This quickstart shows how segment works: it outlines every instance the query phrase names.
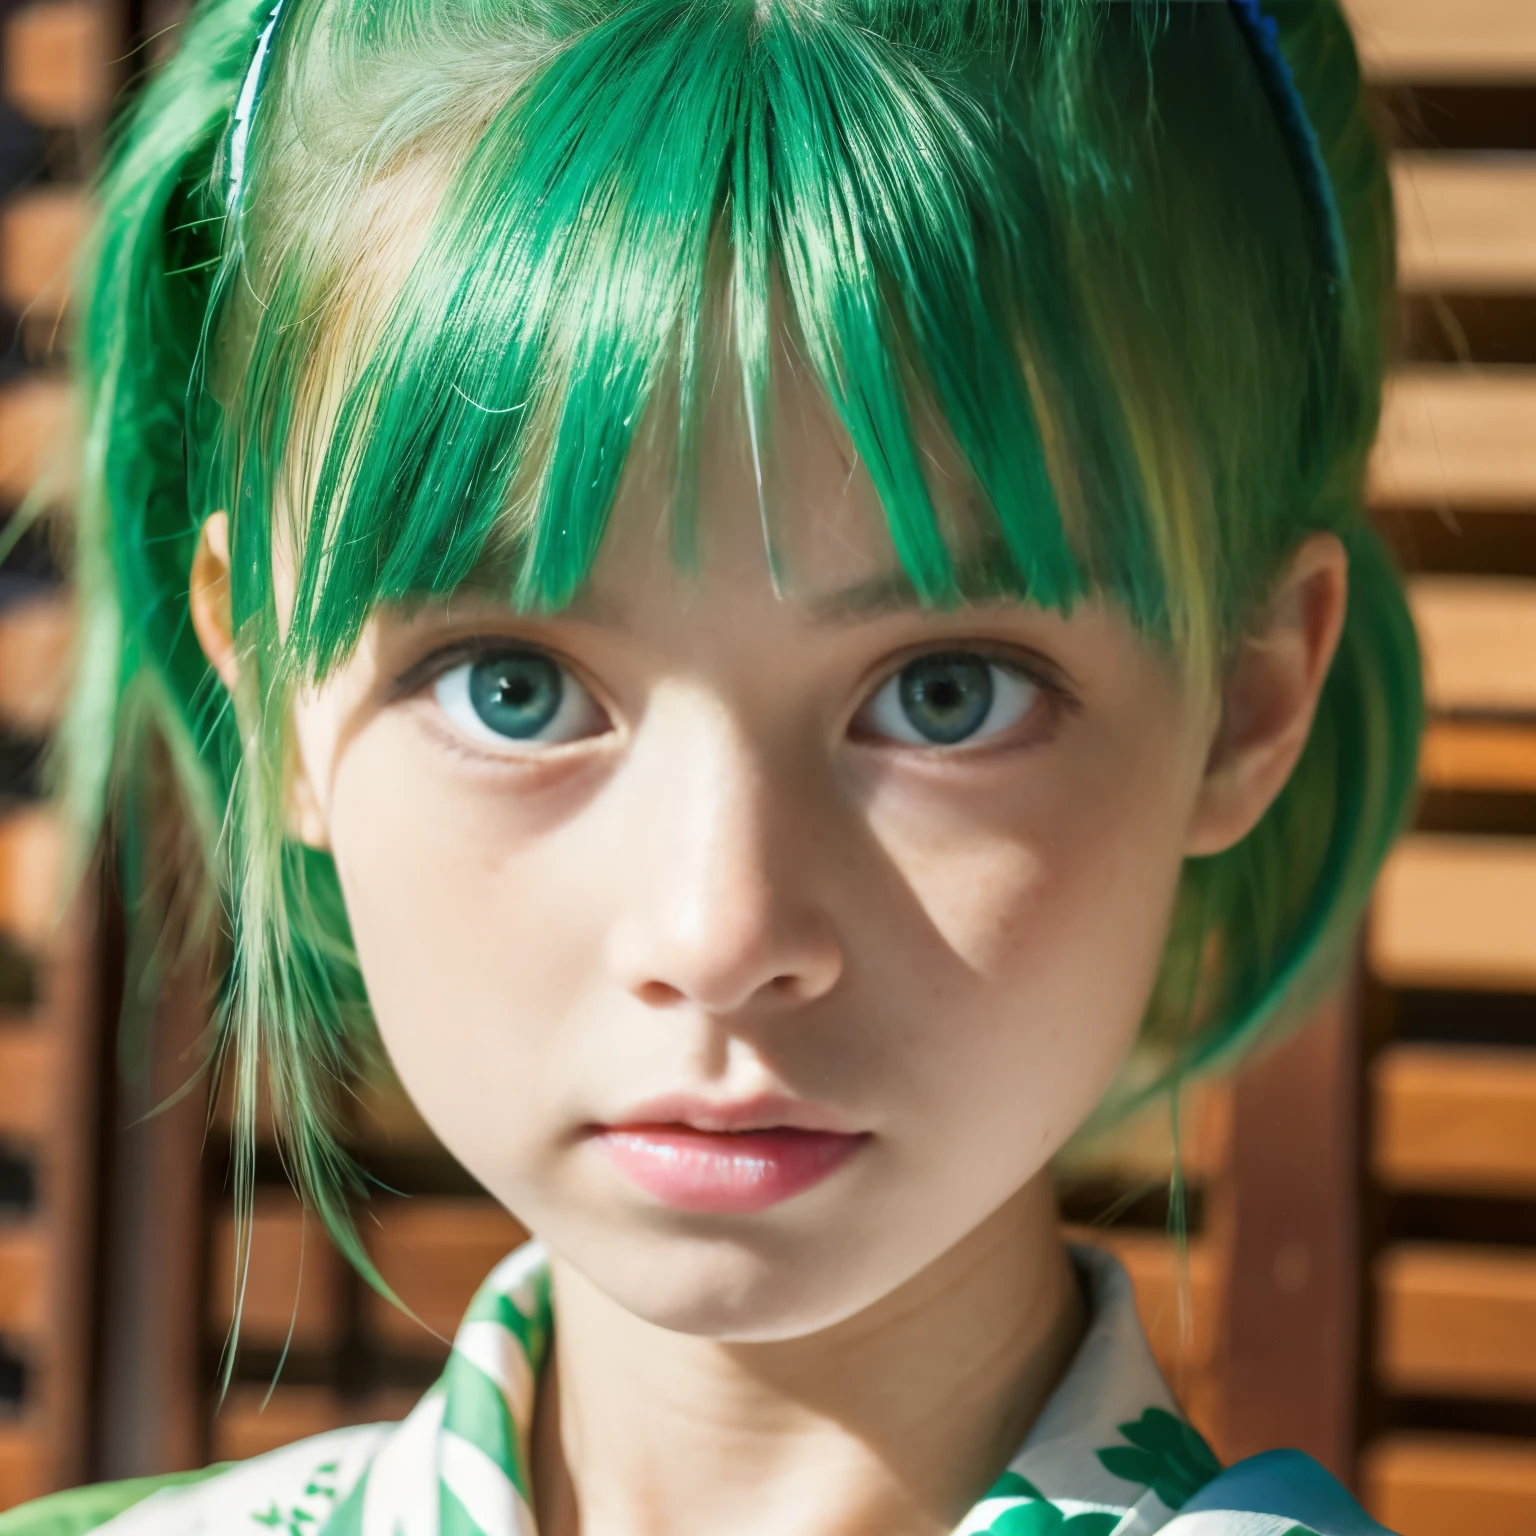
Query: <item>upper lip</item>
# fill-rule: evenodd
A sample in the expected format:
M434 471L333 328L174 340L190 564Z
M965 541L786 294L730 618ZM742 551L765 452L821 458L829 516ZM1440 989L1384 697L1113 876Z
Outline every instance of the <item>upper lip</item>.
M767 1094L735 1099L715 1099L694 1094L674 1093L647 1100L602 1123L601 1129L610 1130L641 1126L678 1125L704 1132L733 1133L779 1129L789 1129L845 1135L859 1134L843 1116L825 1106L787 1096Z

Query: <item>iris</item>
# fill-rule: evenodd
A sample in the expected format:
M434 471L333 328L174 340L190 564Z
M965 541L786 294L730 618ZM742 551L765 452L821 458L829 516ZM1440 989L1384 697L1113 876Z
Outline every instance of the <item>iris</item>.
M993 666L983 657L967 653L938 653L921 657L908 664L899 675L898 687L902 712L913 729L923 738L938 745L954 745L973 735L987 719L994 702Z
M469 668L468 697L474 712L491 731L513 740L529 740L547 729L559 713L564 693L561 670L550 658L531 652L518 652L487 657Z

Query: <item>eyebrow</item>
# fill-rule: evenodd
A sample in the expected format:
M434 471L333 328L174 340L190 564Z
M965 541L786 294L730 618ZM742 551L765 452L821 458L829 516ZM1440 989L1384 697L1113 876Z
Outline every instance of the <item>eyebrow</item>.
M797 598L792 592L785 599L804 607L813 626L831 628L849 626L900 613L942 611L959 606L1028 601L1028 590L1013 568L1000 541L972 551L954 561L950 596L926 601L908 573L900 566L834 592ZM623 630L626 626L626 613L584 586L557 612L527 616L572 621L598 628ZM505 603L506 581L487 570L474 572L457 590L489 599L496 607Z
M1005 551L989 548L973 553L955 562L953 573L953 601L925 601L906 571L899 568L833 593L811 598L807 604L813 624L831 626L853 624L895 613L1003 601L1027 601L1028 592L1020 578L1011 570Z

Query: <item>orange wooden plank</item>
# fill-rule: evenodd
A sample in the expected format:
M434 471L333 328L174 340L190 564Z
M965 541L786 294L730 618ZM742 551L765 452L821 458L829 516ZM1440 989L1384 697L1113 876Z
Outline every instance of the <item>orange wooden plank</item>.
M35 1426L27 1423L0 1424L0 1510L8 1509L51 1491L53 1483L51 1463L46 1438Z
M1381 431L1371 466L1370 495L1378 505L1433 506L1448 505L1465 510L1536 510L1536 369L1420 367L1400 371L1388 388Z
M1378 1326L1377 1361L1379 1379L1388 1390L1414 1394L1536 1400L1536 1254L1509 1248L1479 1248L1432 1244L1402 1244L1384 1251L1377 1263Z
M399 1152L406 1151L417 1153L441 1151L440 1143L421 1117L398 1082L382 1072L359 1083L353 1108L353 1136L362 1147Z
M269 1395L264 1387L236 1386L212 1421L212 1461L244 1460L326 1431L353 1425L394 1422L404 1417L414 1404L416 1395L392 1389L359 1399L343 1397L327 1388L279 1386Z
M34 1225L0 1225L0 1332L16 1337L29 1338L37 1336L47 1324L49 1311L49 1247L44 1234Z
M1421 291L1500 293L1536 290L1536 156L1488 158L1465 155L1415 153L1396 156L1392 167L1399 223L1399 276L1404 289Z
M1536 715L1536 581L1488 577L1420 576L1409 583L1410 604L1423 649L1427 700L1432 709L1446 713Z
M396 1348L437 1353L446 1341L451 1339L473 1294L495 1265L525 1237L522 1230L509 1214L487 1197L453 1197L379 1202L379 1225L367 1231L368 1248L383 1277L420 1319L419 1323L370 1291L365 1302L368 1327L379 1339Z
M10 101L35 123L55 127L83 127L95 124L103 115L111 98L113 11L103 0L45 0L19 8L6 23L3 47L3 88Z
M1482 990L1536 991L1536 839L1418 834L1404 839L1390 856L1379 881L1369 927L1368 953L1371 965L1379 979L1393 986Z
M1361 1481L1363 1500L1372 1516L1402 1536L1529 1536L1536 1528L1536 1445L1522 1440L1418 1433L1396 1433L1367 1446L1362 1456Z
M1454 5L1442 0L1345 0L1366 71L1378 81L1464 82L1487 84L1518 81L1536 76L1536 14L1527 0L1458 0Z
M1390 1188L1483 1195L1536 1195L1536 1052L1443 1045L1394 1045L1377 1057L1371 1072L1375 1099L1373 1164L1377 1178Z
M43 809L31 809L0 817L0 929L30 948L40 949L55 931L60 911L60 883L64 843L63 832L54 818Z
M1433 721L1424 735L1420 766L1420 781L1430 788L1536 793L1536 724Z
M27 1025L0 1025L0 1138L13 1143L30 1143L55 1127L59 1043L54 1032Z
M73 631L72 606L62 598L48 597L10 604L0 615L0 720L25 732L41 733L58 721L64 702Z
M55 315L62 311L69 295L72 259L88 228L92 209L84 192L72 187L37 187L14 195L0 206L0 299L16 310Z
M212 1422L212 1459L216 1461L247 1459L348 1423L342 1399L326 1388L276 1387L269 1399L264 1388L234 1388L223 1405L217 1410Z
M1064 1187L1089 1181L1136 1187L1165 1183L1171 1177L1175 1152L1169 1104L1161 1098L1126 1121L1065 1153L1058 1163L1059 1178ZM1202 1082L1187 1090L1181 1112L1179 1158L1185 1178L1192 1183L1205 1183L1215 1176L1224 1163L1231 1098L1225 1084Z
M1184 1282L1179 1256L1173 1242L1163 1235L1127 1229L1070 1229L1072 1240L1086 1242L1112 1253L1125 1267L1135 1286L1139 1314L1164 1373L1175 1383L1211 1367L1219 1337L1219 1272L1213 1249L1197 1241L1191 1244L1188 1253L1188 1332L1186 1337L1181 1299Z
M8 385L0 393L0 503L18 504L42 482L52 502L67 500L75 483L71 465L72 409L69 387L61 381L35 379Z
M342 1288L341 1261L316 1220L306 1218L296 1199L284 1193L260 1191L257 1197L252 1224L249 1270L245 1285L240 1337L243 1344L280 1349L289 1339L295 1349L328 1349L340 1344ZM236 1289L236 1233L233 1215L226 1211L212 1229L213 1271L211 1298L215 1328L227 1330L233 1318Z

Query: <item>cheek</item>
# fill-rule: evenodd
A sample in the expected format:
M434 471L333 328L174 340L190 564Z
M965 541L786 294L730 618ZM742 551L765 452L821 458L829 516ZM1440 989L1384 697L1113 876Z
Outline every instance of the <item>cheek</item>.
M878 837L937 941L897 984L920 994L926 974L943 973L951 980L923 1035L921 1089L931 1109L963 1137L1001 1137L1055 1150L1095 1105L1135 1039L1158 970L1182 865L1182 834L1198 779L1182 762L1178 741L1144 734L1138 746L1098 740L1085 730L1075 743L1017 764L962 796L931 794L931 786L892 788L876 796L873 813Z
M414 1102L442 1140L474 1170L497 1142L515 1142L532 1126L519 1085L539 1080L560 1033L558 1026L590 971L589 906L568 901L559 869L546 868L545 841L507 823L506 797L450 791L408 740L380 726L351 745L335 778L330 816L331 842L370 1003L390 1059ZM506 1113L514 1097L519 1113Z
M1003 981L1020 970L1088 949L1107 959L1160 951L1169 904L1183 863L1183 828L1188 822L1194 787L1170 751L1106 751L1091 739L1061 753L994 769L963 792L934 793L931 785L893 787L875 797L872 812L877 837L944 944L975 974Z

